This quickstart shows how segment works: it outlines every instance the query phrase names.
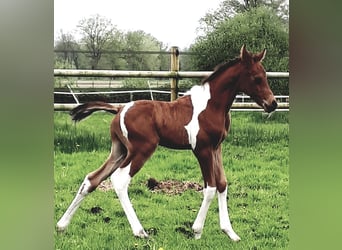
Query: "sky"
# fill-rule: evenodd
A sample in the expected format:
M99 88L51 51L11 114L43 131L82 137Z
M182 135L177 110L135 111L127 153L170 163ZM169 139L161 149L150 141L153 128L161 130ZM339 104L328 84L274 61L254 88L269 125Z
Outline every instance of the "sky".
M54 0L54 35L56 40L61 28L65 34L67 32L75 33L76 27L81 19L91 17L92 15L99 14L112 20L112 22L120 31L128 31L141 30L150 34L169 47L174 46L181 48L189 47L194 41L198 34L195 29L199 27L199 19L203 17L208 11L217 9L222 0L122 0Z

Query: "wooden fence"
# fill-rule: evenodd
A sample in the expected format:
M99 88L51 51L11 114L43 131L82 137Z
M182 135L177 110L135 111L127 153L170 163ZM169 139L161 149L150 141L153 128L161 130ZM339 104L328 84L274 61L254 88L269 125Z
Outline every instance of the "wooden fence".
M179 71L179 52L177 47L171 47L171 67L170 71L135 71L113 70L85 70L63 69L54 69L54 77L105 77L110 78L119 77L142 78L170 78L170 91L171 101L177 99L179 95L178 90L178 81L183 78L202 78L207 76L213 72L211 71ZM254 103L248 102L234 102L233 106L232 108L252 110L258 110L258 106ZM266 72L267 78L289 79L289 72ZM55 103L54 106L55 110L68 110L74 107L78 102L76 97L76 104L59 104ZM288 97L287 95L286 102L279 102L279 109L288 111L289 107ZM70 92L75 98L75 94L73 92L70 87Z

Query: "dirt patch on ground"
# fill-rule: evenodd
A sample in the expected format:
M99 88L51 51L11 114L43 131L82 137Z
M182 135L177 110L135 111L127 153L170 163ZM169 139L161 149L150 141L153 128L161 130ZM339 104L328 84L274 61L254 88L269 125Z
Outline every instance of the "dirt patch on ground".
M184 191L192 189L192 190L199 191L203 190L203 186L197 183L188 181L167 180L163 181L158 181L153 178L149 178L146 184L146 187L153 192L158 192L165 193L170 195L174 195L183 193ZM98 190L106 192L112 190L113 190L110 180L105 180L98 186Z
M194 182L186 181L168 180L159 182L153 178L150 178L147 182L147 187L153 192L160 192L173 195L178 194L180 194L187 190L192 189L198 191L200 191L204 188L199 184Z
M97 189L101 191L105 192L113 190L113 187L111 182L109 178L108 180L102 181L99 185Z

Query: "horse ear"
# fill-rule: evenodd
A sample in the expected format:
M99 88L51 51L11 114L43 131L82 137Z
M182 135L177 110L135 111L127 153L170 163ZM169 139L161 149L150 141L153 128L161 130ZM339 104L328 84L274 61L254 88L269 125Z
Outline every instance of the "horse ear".
M263 50L263 51L258 54L257 53L254 57L255 62L262 62L262 61L265 57L266 53L266 49Z
M240 57L242 62L246 62L247 63L251 62L251 58L252 59L250 54L246 49L245 43L241 48L240 53Z

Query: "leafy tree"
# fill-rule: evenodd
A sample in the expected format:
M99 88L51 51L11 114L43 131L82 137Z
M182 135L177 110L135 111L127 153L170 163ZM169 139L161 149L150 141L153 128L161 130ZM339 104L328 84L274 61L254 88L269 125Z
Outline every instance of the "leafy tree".
M99 68L103 69L120 70L124 70L127 68L127 64L125 59L124 58L123 54L119 53L124 50L125 50L124 43L125 45L125 34L118 30L115 33L108 42L108 51L104 51L102 59L99 63Z
M288 71L288 47L289 45L287 29L276 13L268 8L260 7L236 15L232 18L225 20L218 24L215 29L204 36L198 38L194 45L191 46L190 51L196 53L191 58L191 62L194 68L201 70L212 70L218 64L224 62L238 54L242 44L246 44L248 49L255 52L260 51L265 48L267 49L267 55L264 64L266 71ZM279 86L285 81L272 81L282 93L288 91L288 86Z
M81 36L80 40L76 41L73 34L65 34L61 31L61 35L57 40L55 47L56 55L56 59L58 67L67 67L99 69L142 70L165 70L169 69L170 60L169 55L162 53L168 50L164 44L151 35L141 31L130 31L125 33L119 30L112 24L110 19L97 14L88 18L84 18L80 20L77 26L77 30ZM156 53L149 53L150 51L161 52L160 54Z
M58 66L61 67L67 68L74 67L77 69L79 68L79 56L77 51L79 50L79 45L76 41L74 37L71 33L64 33L62 29L58 38L57 38L55 46L55 50L59 51L61 52L56 53L56 61Z
M232 18L237 14L247 12L252 10L252 9L264 6L274 10L284 23L288 25L289 10L288 9L288 0L242 0L244 1L236 0L223 0L220 4L218 9L208 12L204 17L200 19L200 25L199 30L201 30L205 33L209 32L216 28L222 21Z
M80 21L77 27L79 28L83 36L81 40L85 44L86 48L90 51L91 65L91 69L96 69L101 58L103 51L108 48L108 45L111 40L113 36L117 31L116 27L112 24L110 19L101 16L97 14L89 18L85 18Z
M159 54L145 53L143 52L154 51L165 51L165 48L162 43L157 40L156 38L151 35L146 33L140 30L138 31L130 31L125 34L125 42L124 46L126 50L132 53L128 53L125 57L127 64L127 68L131 70L160 70L164 65L166 60ZM142 53L133 53L137 51Z
M287 70L287 64L283 62L279 63L279 59L283 58L288 59L288 34L283 24L275 13L267 8L261 7L244 13L238 14L233 18L224 21L217 25L216 29L203 36L197 38L196 42L190 48L190 52L200 55L194 55L192 62L201 70L210 70L216 65L238 54L242 44L246 44L250 51L259 51L264 48L268 49L267 61L263 63L271 70ZM208 60L203 60L204 55Z

